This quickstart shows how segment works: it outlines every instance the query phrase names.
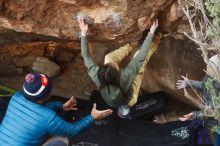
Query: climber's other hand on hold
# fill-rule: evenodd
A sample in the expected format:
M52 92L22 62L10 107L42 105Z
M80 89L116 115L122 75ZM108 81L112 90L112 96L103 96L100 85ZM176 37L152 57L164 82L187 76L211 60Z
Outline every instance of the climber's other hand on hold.
M81 30L81 34L82 36L86 36L88 29L88 24L85 24L84 19L82 16L79 16L79 25Z
M158 26L158 19L156 19L153 23L150 29L150 33L154 34L154 33Z

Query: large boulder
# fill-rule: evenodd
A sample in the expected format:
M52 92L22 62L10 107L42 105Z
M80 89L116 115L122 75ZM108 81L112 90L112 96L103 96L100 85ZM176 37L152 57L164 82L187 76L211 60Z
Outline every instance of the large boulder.
M206 69L205 64L203 60L200 52L196 49L196 45L191 41L186 39L187 40L178 40L171 37L163 37L157 51L151 58L151 59L147 65L145 75L142 83L142 87L149 92L155 92L161 90L165 91L177 99L186 102L190 103L190 101L183 97L183 93L181 90L177 90L176 85L177 79L181 79L181 75L186 76L187 74L189 79L198 80L202 80L205 73L203 70Z
M106 0L40 0L31 1L10 0L0 0L0 43L10 43L18 41L29 41L52 40L56 41L63 40L79 40L79 29L76 17L78 15L82 15L89 16L94 19L94 26L90 29L90 33L93 34L92 39L95 40L107 41L111 44L124 44L126 43L140 40L144 31L149 28L153 20L157 17L159 13L169 13L161 17L165 17L167 24L169 24L167 17L172 16L172 23L178 25L178 20L179 16L175 15L177 9L172 4L175 0L159 0L155 1L143 0L116 0L112 1ZM165 30L169 30L168 25ZM171 30L174 26L169 26Z
M33 64L33 68L32 68L34 71L42 73L50 77L56 76L57 75L61 72L61 68L55 63L51 61L47 58L43 57L37 57L35 62Z
M183 95L181 91L177 91L175 84L176 80L180 78L180 75L184 75L188 73L189 78L196 79L202 79L204 66L200 52L196 50L195 44L178 34L183 32L187 26L182 20L177 0L82 0L36 0L32 1L28 0L0 0L0 76L24 72L25 73L29 72L34 62L37 57L46 57L58 63L62 68L62 73L55 78L55 92L61 94L72 94L76 93L81 96L84 89L88 92L96 88L89 78L80 53L79 29L76 15L84 15L92 19L89 31L90 52L92 56L97 64L102 64L105 54L127 43L137 44L144 39L153 20L158 16L160 23L160 27L158 31L168 33L163 36L158 50L152 57L146 68L146 72L143 80L142 87L145 91L152 92L163 90L176 99L186 102L189 102ZM59 67L53 63L52 72L48 76L53 76L60 72ZM46 69L42 67L38 71L42 72ZM74 84L72 83L80 83L80 85ZM46 66L51 68L51 65Z

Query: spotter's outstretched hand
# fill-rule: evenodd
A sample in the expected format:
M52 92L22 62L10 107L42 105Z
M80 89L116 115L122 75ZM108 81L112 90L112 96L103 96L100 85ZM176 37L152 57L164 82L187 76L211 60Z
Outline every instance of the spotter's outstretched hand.
M184 115L178 119L181 121L184 122L192 119L193 115L192 111L191 113Z
M77 110L76 105L77 107L77 102L75 98L72 96L68 101L63 104L63 110L66 111Z
M103 110L101 111L96 109L96 105L94 102L93 108L91 112L91 116L92 116L94 120L99 120L104 118L112 114L113 111L111 109Z
M176 84L177 88L177 89L181 89L186 88L187 84L187 83L189 80L187 77L183 76L180 77L184 80L178 80Z

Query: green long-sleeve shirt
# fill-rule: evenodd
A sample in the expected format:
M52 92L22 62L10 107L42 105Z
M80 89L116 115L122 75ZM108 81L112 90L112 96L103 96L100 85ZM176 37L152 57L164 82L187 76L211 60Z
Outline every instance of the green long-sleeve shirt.
M128 67L120 69L119 73L120 77L120 81L119 82L122 89L125 93L130 93L131 88L132 84L142 65L145 59L149 49L152 41L153 35L152 33L148 33L148 35L145 40L141 47L139 52L130 62L127 66ZM97 76L97 74L99 67L94 62L89 53L88 46L88 42L86 37L81 37L81 53L85 64L88 69L88 73L92 80L93 80L97 87L98 87L102 86ZM127 102L123 94L120 89L117 86L109 85L102 88L101 89L101 94L107 104L113 107L115 107L119 106L122 102Z

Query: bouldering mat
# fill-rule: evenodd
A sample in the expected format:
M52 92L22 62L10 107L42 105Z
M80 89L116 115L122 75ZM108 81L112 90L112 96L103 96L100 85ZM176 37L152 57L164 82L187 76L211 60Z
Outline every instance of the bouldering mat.
M165 124L155 124L149 121L145 121L137 119L121 119L114 115L103 120L94 122L90 129L89 129L77 136L70 139L70 144L74 146L132 146L175 146L188 145L187 141L189 135L187 127L188 123L176 122L169 123ZM78 120L85 116L85 112L82 110L80 114L79 112L75 115L75 119Z

